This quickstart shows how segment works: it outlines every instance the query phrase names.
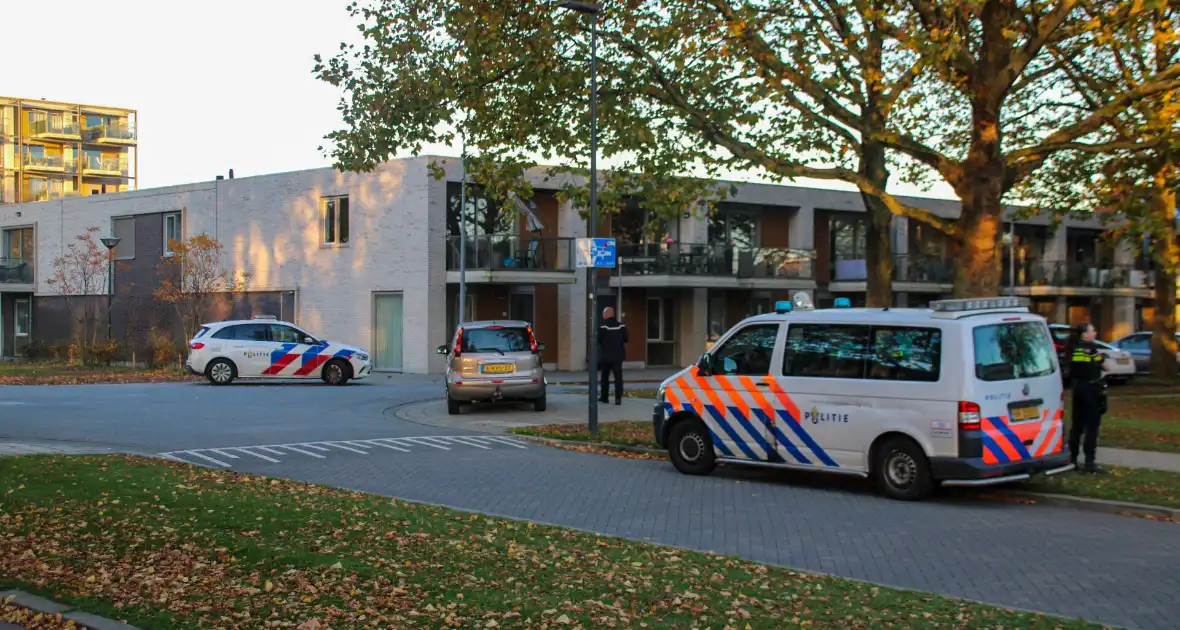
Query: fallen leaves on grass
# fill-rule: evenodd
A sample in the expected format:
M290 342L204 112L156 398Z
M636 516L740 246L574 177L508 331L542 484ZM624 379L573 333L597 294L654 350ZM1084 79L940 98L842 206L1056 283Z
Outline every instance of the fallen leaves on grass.
M705 628L764 629L795 627L1093 628L1086 624L755 564L727 557L691 552L306 484L124 456L66 458L37 456L0 459L0 485L13 490L0 496L0 573L9 581L68 600L84 600L89 611L148 627L294 628L308 630L351 627L436 628Z
M89 368L78 366L56 364L34 365L17 364L17 366L6 370L0 369L0 385L64 385L97 384L148 383L177 382L195 380L193 376L173 368L143 369L101 367Z
M655 442L651 421L614 421L599 423L597 435L591 435L586 424L558 424L515 428L513 433L558 439L605 443L628 446L643 446L659 448Z
M75 630L79 627L73 621L63 619L60 614L47 614L34 611L12 604L13 597L0 599L0 622L14 624L27 630Z
M1069 472L1029 482L1022 488L1034 491L1128 502L1180 509L1180 473L1144 469L1107 466L1106 474L1100 475Z

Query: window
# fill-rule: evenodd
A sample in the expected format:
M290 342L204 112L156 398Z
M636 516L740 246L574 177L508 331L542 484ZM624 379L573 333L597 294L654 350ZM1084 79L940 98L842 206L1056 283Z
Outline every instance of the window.
M503 204L498 200L487 197L482 187L468 183L466 190L466 208L464 212L463 226L468 236L500 234L513 234L517 232L516 223L517 217L513 212L503 208ZM460 203L463 197L461 183L452 181L448 186L448 200L446 226L448 236L459 236L460 228Z
M674 341L674 314L668 299L656 297L647 299L646 328L646 336L648 341Z
M831 253L834 260L859 260L865 258L866 246L866 222L859 218L832 218L830 223Z
M114 236L120 239L119 243L115 248L115 258L119 260L135 259L135 217L125 217L112 219L112 231Z
M725 295L721 295L710 295L708 305L708 341L715 341L721 337L727 330L725 325L726 303Z
M771 361L779 329L779 324L762 324L748 326L738 331L723 344L719 350L710 353L712 373L716 375L750 375L763 376L770 373Z
M527 329L518 327L505 327L489 328L481 328L463 329L461 351L470 353L491 352L505 353L512 352L526 352L530 350L530 346Z
M930 328L872 327L872 344L868 359L868 369L867 378L877 380L937 382L940 376L941 348L941 330Z
M1129 351L1146 351L1150 350L1150 335L1138 334L1129 337L1120 343L1120 348Z
M291 327L283 325L272 324L270 327L270 341L278 343L303 343L307 335Z
M227 340L231 340L235 339L235 332L236 326L231 326L220 329L210 337L214 339Z
M1019 322L1015 323L980 326L973 330L976 377L984 381L998 381L1022 379L1053 374L1055 351L1053 343L1043 324L1036 322Z
M344 245L349 243L349 200L347 196L325 198L321 200L323 244Z
M16 337L28 337L30 333L31 313L31 304L29 300L25 299L21 300L15 300L15 318L14 333Z
M826 378L859 379L863 378L868 351L870 331L869 326L847 325L795 324L789 326L787 341L785 346L783 372L784 376Z
M4 230L4 256L13 261L23 261L32 262L34 255L34 232L33 228L19 228L19 229Z
M181 215L177 213L164 214L163 221L163 230L164 256L170 256L173 254L172 247L172 243L178 243L182 240L181 229Z
M709 223L708 232L710 241L717 242L731 243L738 248L747 249L758 247L759 243L758 236L758 215L751 211L742 211L723 207L709 216Z
M222 329L213 334L212 338L226 340L265 342L269 341L269 326L265 324L243 324L227 327Z

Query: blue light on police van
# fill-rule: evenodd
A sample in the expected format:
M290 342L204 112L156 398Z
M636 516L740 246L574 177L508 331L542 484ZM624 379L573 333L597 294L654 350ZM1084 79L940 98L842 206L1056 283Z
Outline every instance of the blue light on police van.
M778 314L790 313L793 309L793 304L789 301L779 301L775 303L775 312Z
M851 308L851 303L849 298L842 297L834 299L834 308Z

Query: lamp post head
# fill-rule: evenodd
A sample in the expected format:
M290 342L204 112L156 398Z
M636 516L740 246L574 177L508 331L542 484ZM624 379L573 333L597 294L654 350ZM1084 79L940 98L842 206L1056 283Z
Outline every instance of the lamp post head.
M558 7L571 10L576 12L595 16L601 13L601 8L599 4L594 2L587 2L575 0L563 0L557 3Z
M115 248L121 240L119 237L115 237L105 237L101 238L101 242L106 248L111 249Z

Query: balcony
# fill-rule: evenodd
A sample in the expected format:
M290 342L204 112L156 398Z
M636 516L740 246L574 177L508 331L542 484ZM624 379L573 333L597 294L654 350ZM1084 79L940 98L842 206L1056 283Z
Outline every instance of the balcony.
M466 281L470 283L497 284L569 284L575 282L574 270L576 249L573 237L538 237L506 234L469 236L465 240L466 255L465 259ZM458 283L460 275L460 238L455 236L447 238L447 283Z
M1018 291L1041 294L1048 293L1066 293L1091 294L1114 290L1147 290L1154 286L1154 273L1136 265L1116 265L1098 262L1032 261L1017 264L1014 275L1006 259L1003 263L1001 282L1006 287L1014 285Z
M939 256L921 255L898 255L894 257L893 272L893 281L898 290L918 290L925 288L941 291L948 291L952 289L954 261ZM903 285L912 285L908 287Z
M134 127L127 125L109 124L91 127L86 130L86 141L91 143L126 146L134 146L136 143L136 131Z
M37 120L30 123L29 130L32 137L44 140L82 140L80 125L75 121L51 118L46 120Z
M35 155L26 153L24 157L24 165L26 170L44 172L52 172L56 173L73 172L75 165L73 160L67 160L63 155Z
M115 177L128 177L128 171L125 165L119 157L115 156L87 155L83 157L82 166L82 173L85 175Z
M611 286L649 287L783 289L814 288L814 251L788 248L751 248L717 244L674 243L670 244L620 244L617 249L619 264L610 281Z
M32 285L34 276L32 261L14 258L0 258L0 286L5 285Z

